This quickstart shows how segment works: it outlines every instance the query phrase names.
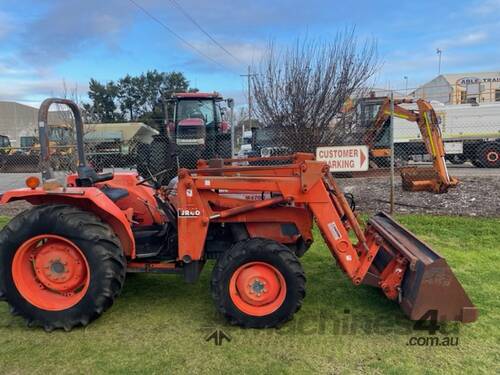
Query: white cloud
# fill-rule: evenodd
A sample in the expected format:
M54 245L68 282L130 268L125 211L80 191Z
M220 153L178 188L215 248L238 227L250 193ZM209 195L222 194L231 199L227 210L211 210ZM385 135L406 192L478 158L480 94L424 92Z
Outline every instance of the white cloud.
M481 15L495 15L495 11L496 13L500 8L500 0L487 0L482 2L478 5L474 7L473 12L474 13Z
M0 63L0 76L9 76L14 75L23 74L23 72L19 70L12 68L4 64Z
M459 45L472 45L480 43L487 40L489 36L486 32L482 31L478 32L472 33L466 35L458 41Z
M86 1L72 0L58 0L52 1L46 12L39 17L27 23L20 33L20 55L25 62L38 66L40 61L44 61L44 66L53 66L95 45L105 45L111 49L116 49L117 40L123 31L132 23L132 13L128 1L125 7L123 1L115 0L90 0Z
M0 100L5 101L27 102L29 103L34 101L36 104L38 98L43 99L52 96L60 96L64 94L64 81L61 79L52 78L42 79L12 79L0 79ZM88 90L88 86L87 83L71 81L66 81L66 86L70 92L76 87L80 95L85 96Z
M225 49L231 53L231 56L221 49L221 48L209 41L202 41L198 40L194 41L190 41L190 43L205 55L214 60L217 61L226 66L240 69L258 62L263 56L266 50L265 44L260 43L240 42L236 42L219 39L218 41ZM200 60L204 64L208 65L211 63L204 60ZM232 54L235 58L231 57ZM194 51L193 54L197 54Z
M7 13L0 11L0 39L1 39L7 36L12 30L13 29L12 24L13 23L11 18Z
M490 35L484 31L470 31L465 34L440 40L439 40L434 43L436 48L440 48L445 49L450 48L472 46L480 44L487 41Z
M31 68L21 67L15 59L11 58L4 58L0 56L0 78L2 77L29 76L34 74L36 72Z

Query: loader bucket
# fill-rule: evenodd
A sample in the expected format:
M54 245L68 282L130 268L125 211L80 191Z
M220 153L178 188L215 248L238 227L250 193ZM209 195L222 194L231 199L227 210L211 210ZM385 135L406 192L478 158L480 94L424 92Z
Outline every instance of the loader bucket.
M420 320L431 311L437 311L437 321L458 321L466 323L475 321L478 316L478 312L445 260L412 233L392 219L389 215L382 212L377 214L369 220L368 227L383 238L382 246L374 260L373 266L380 269L397 254L403 256L408 262L401 286L400 294L398 301L402 309L411 320Z

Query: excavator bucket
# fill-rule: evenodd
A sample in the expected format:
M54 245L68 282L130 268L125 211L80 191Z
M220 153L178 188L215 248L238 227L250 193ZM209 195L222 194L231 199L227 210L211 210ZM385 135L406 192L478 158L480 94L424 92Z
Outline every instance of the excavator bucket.
M434 168L414 167L406 167L400 169L403 189L407 191L429 191L437 193L443 193L447 192L448 188L456 186L459 181L451 176L449 183L443 183L439 175Z
M478 316L477 310L467 295L445 260L412 233L392 219L388 214L378 213L368 221L368 231L380 236L382 245L376 256L368 274L363 283L372 284L378 279L387 265L396 257L405 259L406 269L404 273L398 298L401 308L410 319L415 320L426 319L433 311L437 321L460 321L465 323L475 321Z

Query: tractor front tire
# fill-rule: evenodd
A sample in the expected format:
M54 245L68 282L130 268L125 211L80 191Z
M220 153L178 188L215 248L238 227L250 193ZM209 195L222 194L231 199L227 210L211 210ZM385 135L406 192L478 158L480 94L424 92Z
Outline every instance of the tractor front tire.
M284 245L272 240L260 238L254 238L241 241L225 252L223 256L219 258L213 270L211 283L212 295L218 310L230 323L248 328L259 328L278 327L291 319L300 308L305 295L305 274L297 257Z
M118 239L110 227L93 214L68 205L53 204L38 206L23 212L11 220L0 233L0 296L8 302L14 315L21 315L29 326L41 326L47 331L61 328L68 331L78 325L84 326L98 317L111 306L121 290L124 283L126 270L126 261Z

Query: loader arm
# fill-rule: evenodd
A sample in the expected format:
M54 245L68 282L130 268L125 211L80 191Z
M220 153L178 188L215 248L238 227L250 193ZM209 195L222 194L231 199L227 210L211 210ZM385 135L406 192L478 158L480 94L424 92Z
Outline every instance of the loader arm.
M446 192L448 188L456 186L458 182L457 178L450 177L445 160L445 155L444 144L437 116L431 104L423 99L419 99L415 101L411 99L406 99L394 100L393 113L391 110L391 101L388 97L380 108L373 125L367 132L364 139L366 145L372 150L377 136L392 113L396 117L404 119L411 122L415 122L418 127L427 152L432 157L433 167L432 171L421 168L405 168L401 170L401 175L403 179L403 187L409 190L414 191L429 190L438 193ZM401 104L417 103L418 111L406 109L402 107Z
M371 218L364 231L325 163L313 160L312 156L294 155L292 164L273 166L226 166L222 160L218 167L212 168L206 163L198 163L203 167L195 170L180 170L177 191L179 258L186 262L201 260L208 226L212 223L237 222L246 223L251 212L253 221L261 215L261 221L266 222L271 209L282 210L303 207L310 211L331 253L340 267L355 285L366 284L381 288L387 298L398 301L406 314L412 319L417 320L430 310L437 310L439 320L456 320L464 322L474 321L477 317L477 311L467 296L443 258L386 214L381 213ZM271 198L256 201L240 199L230 202L226 197L226 208L215 208L210 204L215 194L243 192L267 192ZM349 235L351 230L358 241L354 244Z

